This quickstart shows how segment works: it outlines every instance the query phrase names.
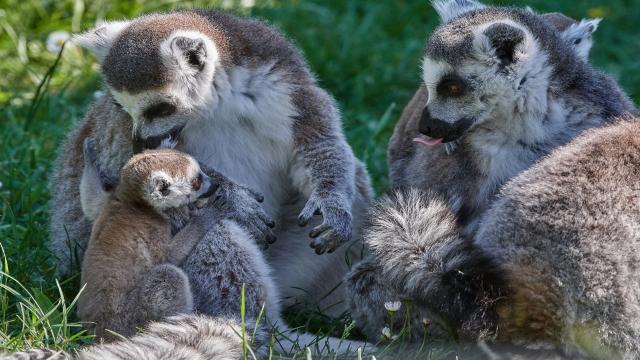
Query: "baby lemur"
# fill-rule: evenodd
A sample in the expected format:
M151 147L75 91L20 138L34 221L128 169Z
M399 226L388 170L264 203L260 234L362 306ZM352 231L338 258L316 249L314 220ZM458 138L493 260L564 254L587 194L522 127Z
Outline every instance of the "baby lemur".
M99 337L108 338L107 329L125 336L133 335L135 329L151 320L161 319L167 316L192 311L193 303L188 279L184 271L169 262L176 248L193 245L174 242L168 211L192 205L203 206L218 187L217 183L200 169L199 164L188 155L171 149L147 150L131 158L121 170L119 184L108 197L94 224L82 266L82 282L85 286L78 303L78 312L82 320L96 323L96 333ZM86 141L85 146L85 163L91 164L91 141Z

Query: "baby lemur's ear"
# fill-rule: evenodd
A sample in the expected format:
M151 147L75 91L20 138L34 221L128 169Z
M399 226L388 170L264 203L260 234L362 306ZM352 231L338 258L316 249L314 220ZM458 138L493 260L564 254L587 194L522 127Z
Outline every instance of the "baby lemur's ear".
M107 55L114 41L130 23L130 21L113 21L99 23L96 27L84 33L74 35L72 41L76 44L94 53L101 63Z
M471 0L433 0L432 5L438 14L443 24L448 22L468 12L478 9L484 8L485 6L477 1Z

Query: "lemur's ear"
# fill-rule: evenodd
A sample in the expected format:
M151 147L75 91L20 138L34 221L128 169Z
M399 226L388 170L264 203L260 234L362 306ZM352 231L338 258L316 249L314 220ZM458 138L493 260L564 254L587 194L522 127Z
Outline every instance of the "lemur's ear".
M592 38L592 34L596 31L601 20L599 17L595 19L582 19L579 23L575 23L570 26L561 33L561 37L566 41L568 45L572 46L577 56L585 61L588 60L589 54L593 43Z
M482 4L473 0L432 0L432 5L440 17L442 23L446 23L468 12L486 7Z
M525 34L523 30L514 26L504 23L495 23L486 28L483 33L486 37L493 54L500 62L501 66L508 66L516 60L516 51L518 46L525 41Z
M172 39L170 47L172 53L178 61L181 66L187 66L200 71L204 67L207 54L205 42L202 38L193 38L185 36L177 36Z
M104 22L99 24L93 29L81 34L74 35L72 41L80 46L93 52L101 63L107 55L114 41L130 23L130 21L114 21L112 22Z

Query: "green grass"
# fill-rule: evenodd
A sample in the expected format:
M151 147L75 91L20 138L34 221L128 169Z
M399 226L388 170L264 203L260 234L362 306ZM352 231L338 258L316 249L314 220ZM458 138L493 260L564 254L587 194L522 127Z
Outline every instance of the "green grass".
M100 83L94 57L72 46L67 46L54 69L58 53L48 52L45 44L48 34L54 31L76 32L91 27L97 19L114 19L129 18L145 12L167 10L180 6L212 6L223 2L210 2L166 0L104 1L63 0L0 0L0 241L7 253L0 285L0 348L11 350L26 347L48 346L60 349L75 348L90 340L80 332L72 312L72 304L78 290L78 278L55 280L52 257L46 248L48 212L48 177L57 147L72 123L81 119ZM264 18L283 30L302 48L322 84L338 99L343 112L344 128L356 154L367 163L377 191L382 192L387 187L386 146L394 124L419 82L419 61L426 36L438 21L426 0L352 0L276 1L258 2L252 10L236 7L235 11ZM515 1L502 4L529 5L540 11L560 11L576 18L600 16L605 18L595 36L592 62L617 79L637 103L640 99L640 32L635 21L640 18L640 2L633 0L591 0L577 1L531 0L524 2ZM290 320L314 330L329 330L321 315L312 311L304 316L290 316ZM339 333L345 329L338 324L332 331Z

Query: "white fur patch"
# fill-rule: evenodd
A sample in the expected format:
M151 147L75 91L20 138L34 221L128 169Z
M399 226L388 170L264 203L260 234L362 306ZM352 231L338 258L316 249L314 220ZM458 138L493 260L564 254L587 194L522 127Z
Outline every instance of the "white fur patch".
M422 62L422 75L423 81L428 91L428 94L436 94L436 88L441 78L446 74L454 71L454 67L444 61L434 60L430 58L425 56ZM433 97L430 95L427 101L427 106Z

